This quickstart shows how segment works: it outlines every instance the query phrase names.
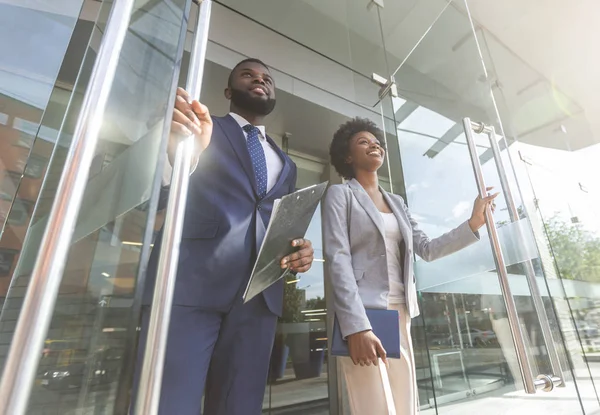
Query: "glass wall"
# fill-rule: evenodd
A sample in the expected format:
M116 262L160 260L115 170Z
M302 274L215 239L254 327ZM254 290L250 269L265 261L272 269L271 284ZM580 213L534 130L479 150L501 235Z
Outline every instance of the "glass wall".
M478 50L469 20L454 4L444 6L426 28L422 29L422 36L395 72L400 97L388 105L395 106L397 137L406 192L404 196L413 217L430 237L438 236L458 226L469 218L474 198L478 194L461 118L468 116L479 121L489 122L491 100L480 80L486 74L478 58ZM416 359L425 363L418 378L421 406L440 413L452 413L449 404L459 402L462 413L474 412L481 405L488 406L486 397L499 391L506 393L522 389L521 380L511 333L506 321L506 312L487 231L481 230L481 242L449 257L430 263L417 258L415 266L418 288L420 292L422 315L414 321ZM484 174L491 186L495 167L493 159L484 165ZM490 147L483 136L476 138L479 157ZM500 405L497 409L501 414L506 408Z
M489 69L481 61L481 51L464 2L453 2L443 9L394 74L403 101L390 102L391 107L400 103L397 125L408 206L429 235L438 235L458 225L471 210L473 196L476 192L461 119L465 117L492 125L501 133L503 129L492 93ZM422 382L419 387L434 389L438 413L469 413L484 408L490 412L489 399L494 399L494 412L515 411L513 397L522 395L523 384L491 251L487 245L481 243L460 253L431 264L416 260L416 274L422 297L423 317L430 360L431 382ZM537 406L573 413L581 411L581 383L572 377L569 359L565 353L563 335L557 326L558 315L548 294L546 276L542 270L542 250L536 246L533 223L529 220L508 153L502 151L496 158L487 136L479 135L474 138L486 185L492 185L502 192L495 217L509 277L533 373L552 373L547 344L557 347L567 387L556 391L556 395L536 399ZM529 277L537 281L545 300L542 305L551 324L552 337L544 338L528 282ZM488 239L486 232L481 232L482 240Z
M594 205L598 200L597 179L598 136L593 127L593 122L586 114L583 104L590 105L590 101L579 102L558 86L557 80L568 87L568 80L577 78L578 70L556 79L549 79L527 64L488 30L478 25L476 29L484 61L491 73L490 85L503 122L502 126L509 148L505 157L511 157L523 198L523 210L530 220L540 255L540 263L544 270L546 286L544 293L548 309L553 309L555 317L553 331L556 338L562 338L562 358L570 363L572 382L580 393L582 409L588 414L597 411L599 405L597 385L598 373L594 357L597 334L595 330L596 286L596 264L594 259L599 231ZM566 65L576 65L576 53L587 46L585 39L572 45L575 54ZM565 20L565 26L571 33L574 22ZM574 18L584 9L572 8Z
M56 142L57 124L52 122L41 125L45 110L53 111L60 120L73 91L63 86L68 70L61 65L66 53L75 64L82 59L83 49L69 46L73 32L85 32L84 25L78 24L78 18L84 0L64 1L59 5L42 5L34 1L12 2L0 2L0 37L5 40L0 45L0 257L1 261L0 294L0 307L4 302L13 272L22 248L22 242L41 188L43 178ZM9 345L4 339L1 343L3 350Z
M244 57L262 58L272 69L277 88L277 108L267 119L266 131L298 165L298 189L323 181L342 182L329 164L328 147L335 129L353 116L373 119L385 132L389 158L379 177L384 188L403 197L423 230L434 238L467 220L477 189L462 123L463 116L496 127L501 152L495 156L487 135L475 135L477 157L488 185L501 191L495 221L534 376L552 372L549 352L527 278L537 280L567 387L529 397L525 394L488 233L482 230L480 243L434 264L415 258L421 313L412 323L420 408L424 414L523 413L541 410L551 413L592 413L600 407L594 377L600 375L600 305L596 277L600 269L597 254L599 226L595 213L600 194L595 182L598 152L577 102L544 80L540 81L470 17L465 0L385 2L383 9L376 2L345 0L295 2L223 0L214 3L201 98L214 115L226 115L229 104L222 94L231 68ZM188 0L169 2L138 2L125 42L50 329L45 344L28 414L127 413L137 338L140 294L149 248L163 218L156 214L156 198L162 172L166 108L170 107L179 65L187 69L189 52L183 52ZM0 33L22 33L15 42L0 45L0 305L0 362L6 356L81 104L112 2L63 1L59 7L0 1ZM322 249L320 209L314 216L307 235L315 247L315 263L310 272L285 281L285 309L277 329L263 411L272 414L349 414L344 381L334 359L327 356L332 314ZM397 97L372 81L373 73L395 82ZM183 87L187 74L183 69L178 82Z
M231 68L242 56L258 56L274 68L279 88L328 109L326 120L305 107L293 116L304 121L289 125L280 113L269 118L272 135L281 135L283 148L306 153L296 161L306 165L305 155L318 156L321 167L314 171L314 181L336 178L326 166L327 157L325 144L314 141L314 137L327 142L335 128L328 120L337 115L372 117L385 131L390 159L381 176L383 187L403 196L424 230L434 237L467 220L477 191L461 122L464 116L496 127L500 140L504 131L492 93L489 67L481 62L482 50L464 1L393 3L383 7L338 1L323 5L305 1L285 5L274 2L247 2L221 1L215 11L208 57ZM528 402L523 386L488 234L484 230L481 243L447 259L428 264L416 259L422 315L413 321L413 341L416 352L420 405L425 412L463 413L493 406L499 413L514 407L516 398ZM533 219L526 209L528 195L523 196L502 139L500 156L494 159L488 136L475 135L476 147L487 183L502 191L503 179L508 186L499 199L496 220L503 254L509 264L508 274L534 375L552 372L549 354L528 284L527 273L538 282L551 331L568 384L566 388L535 397L535 402L576 414L581 408L579 401L581 386L573 377L564 335L557 322L563 317L549 294L549 273L543 265L544 252ZM315 411L328 395L331 413L347 413L344 384L331 359L322 361L329 371L329 395L322 380L300 380L285 338L293 326L287 321L304 314L305 361L320 347L307 333L321 330L305 320L319 320L323 312L321 306L295 313L288 307L281 324L273 354L271 386L265 399L265 411ZM315 283L311 276L304 276L286 286L286 304L296 306ZM368 80L373 73L395 80L399 96L379 101L378 86ZM277 104L280 111L298 103L285 100ZM314 296L327 298L326 281ZM211 101L210 106L226 112L224 104ZM508 208L514 204L518 215L511 215ZM344 102L344 97L360 105L354 106ZM499 167L504 168L505 178L498 173ZM247 40L261 38L261 44ZM299 402L313 402L302 408Z
M338 184L341 180L329 165L329 144L338 126L354 116L368 117L381 125L381 117L375 104L378 100L378 86L369 81L372 71L387 74L377 9L368 9L351 1L342 0L330 3L298 2L290 4L273 1L261 2L221 1L213 6L212 17L202 99L214 115L226 115L228 103L222 95L229 71L240 60L246 57L260 58L270 66L277 88L277 108L266 120L266 132L287 152L298 167L298 188L326 181ZM327 351L328 336L327 323L331 313L327 307L328 290L324 274L320 210L313 219L307 235L315 249L315 263L309 272L287 282L284 293L284 311L279 323L271 360L270 378L264 401L264 413L338 413L338 373L334 359L329 359ZM323 42L322 37L326 32L329 41ZM250 39L262 39L258 43ZM310 26L316 30L305 30Z

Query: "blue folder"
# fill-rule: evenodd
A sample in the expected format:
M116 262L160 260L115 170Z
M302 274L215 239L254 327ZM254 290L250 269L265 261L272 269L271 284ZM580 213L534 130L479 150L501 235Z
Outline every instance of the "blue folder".
M399 317L398 311L394 310L376 309L366 309L366 313L372 327L372 331L380 340L383 347L386 351L388 358L395 358L399 359L401 357L400 348ZM331 350L331 356L349 356L348 344L343 338L337 317L335 316L332 339Z

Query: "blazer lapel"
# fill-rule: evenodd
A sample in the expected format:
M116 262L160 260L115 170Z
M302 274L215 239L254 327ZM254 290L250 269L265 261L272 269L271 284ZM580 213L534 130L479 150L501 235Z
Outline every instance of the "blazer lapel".
M281 173L280 173L276 183L273 187L267 194L268 195L275 191L283 184L289 173L291 168L289 158L285 154L269 136L267 135L266 139L270 145L274 148L282 161L283 167Z
M220 120L220 124L226 136L233 148L236 154L250 181L255 194L258 194L256 179L252 163L244 134L239 125L231 116L228 115L216 120Z
M385 237L384 225L382 216L373 202L367 193L362 186L357 180L354 179L348 182L349 185L352 190L355 197L359 203L367 213L373 222L376 226L382 236Z

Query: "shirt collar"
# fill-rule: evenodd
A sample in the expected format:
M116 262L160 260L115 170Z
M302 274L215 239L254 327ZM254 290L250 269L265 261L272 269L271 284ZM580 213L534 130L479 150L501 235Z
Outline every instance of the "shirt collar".
M236 113L230 112L229 114L239 125L242 129L245 126L250 124L248 121ZM258 128L262 136L261 139L265 139L266 135L265 126L256 126L254 127Z

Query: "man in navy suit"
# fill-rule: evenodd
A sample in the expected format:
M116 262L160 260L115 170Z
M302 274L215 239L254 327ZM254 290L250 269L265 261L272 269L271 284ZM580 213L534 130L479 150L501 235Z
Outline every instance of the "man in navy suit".
M277 283L246 304L242 303L242 295L247 284L276 199L295 191L297 168L289 157L266 135L263 120L275 107L275 84L265 63L255 59L248 59L238 63L231 73L225 95L230 102L230 113L224 117L210 117L207 108L191 98L182 88L178 90L171 131L169 158L172 163L176 144L180 137L194 134L200 154L190 180L167 348L159 413L163 415L200 415L204 396L204 415L259 415L262 411L262 404L277 321L283 306L283 280ZM160 246L160 234L148 264L148 276L144 294L140 356L143 352ZM306 272L312 266L313 252L311 243L300 236L291 244L297 248L295 253L282 260L282 268L290 267L293 272ZM168 193L161 192L161 207L165 207ZM142 362L138 357L138 372Z

